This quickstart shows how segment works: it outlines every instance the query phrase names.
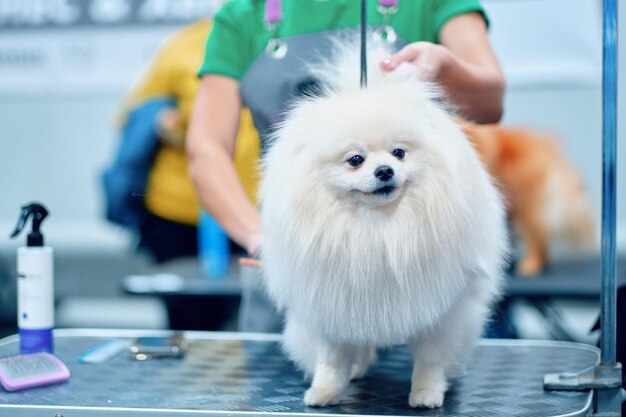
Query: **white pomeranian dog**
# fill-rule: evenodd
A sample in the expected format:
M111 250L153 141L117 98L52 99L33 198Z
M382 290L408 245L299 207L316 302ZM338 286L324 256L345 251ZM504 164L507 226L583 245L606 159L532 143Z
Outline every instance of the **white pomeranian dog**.
M264 235L262 257L264 280L269 294L286 317L283 347L292 360L313 380L303 399L309 407L336 404L352 379L362 377L375 358L375 349L406 343L412 355L413 367L409 404L414 407L441 407L451 371L460 369L481 333L500 290L507 243L504 209L498 193L469 140L438 101L435 88L419 81L408 63L388 74L379 69L380 54L369 54L369 86L359 88L359 62L354 43L338 49L336 57L314 71L324 87L319 97L301 98L278 130L264 160L261 190L261 218Z

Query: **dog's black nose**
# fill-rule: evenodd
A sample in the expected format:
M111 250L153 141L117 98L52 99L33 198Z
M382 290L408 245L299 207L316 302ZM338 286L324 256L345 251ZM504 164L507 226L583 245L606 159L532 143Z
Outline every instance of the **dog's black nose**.
M380 180L385 182L390 180L394 175L394 171L391 167L387 165L382 165L384 166L380 166L375 170L374 175Z

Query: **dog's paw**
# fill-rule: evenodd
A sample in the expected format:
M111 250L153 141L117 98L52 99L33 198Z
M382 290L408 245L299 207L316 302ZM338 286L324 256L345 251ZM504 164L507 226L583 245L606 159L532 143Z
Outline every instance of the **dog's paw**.
M409 404L411 407L434 408L442 406L444 399L444 391L437 390L425 388L426 389L418 389L411 391L409 398Z
M341 393L336 390L330 388L317 386L313 386L305 392L304 401L305 405L310 406L321 406L334 405L338 403Z

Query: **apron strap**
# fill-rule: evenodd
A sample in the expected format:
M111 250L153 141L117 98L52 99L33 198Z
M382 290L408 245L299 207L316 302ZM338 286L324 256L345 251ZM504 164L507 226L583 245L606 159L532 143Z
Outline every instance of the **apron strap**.
M265 9L264 20L266 24L271 25L278 23L282 20L282 0L266 0L265 5ZM391 8L397 6L399 0L378 0L379 6L386 8Z
M265 11L264 20L266 24L271 25L276 24L282 20L282 0L266 0L265 5Z

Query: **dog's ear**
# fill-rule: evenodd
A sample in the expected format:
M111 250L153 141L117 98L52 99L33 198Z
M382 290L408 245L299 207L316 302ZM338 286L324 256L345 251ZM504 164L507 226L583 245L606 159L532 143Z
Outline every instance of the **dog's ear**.
M325 92L321 82L315 78L311 77L303 81L296 85L295 90L293 94L295 98L312 98L324 96Z

